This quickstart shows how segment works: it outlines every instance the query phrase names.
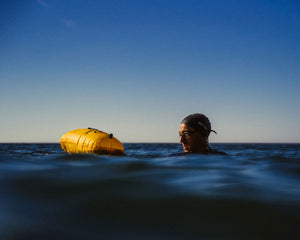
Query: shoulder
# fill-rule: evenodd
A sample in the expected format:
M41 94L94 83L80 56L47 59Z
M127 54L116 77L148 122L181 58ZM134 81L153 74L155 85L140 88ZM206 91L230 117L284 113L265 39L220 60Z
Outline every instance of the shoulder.
M223 155L227 155L227 153L220 151L214 150L210 148L208 154L212 154Z
M201 154L210 154L223 155L227 155L227 153L220 151L210 149L208 152L204 153ZM200 154L198 153L189 153L184 152L180 153L171 154L168 156L184 156L194 154Z

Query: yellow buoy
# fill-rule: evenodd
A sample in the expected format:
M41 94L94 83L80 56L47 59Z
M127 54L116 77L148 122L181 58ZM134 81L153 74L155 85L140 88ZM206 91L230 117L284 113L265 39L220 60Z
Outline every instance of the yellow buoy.
M63 150L69 153L84 153L105 154L120 155L124 155L124 148L122 143L111 134L106 133L92 128L86 129L76 129L68 132L61 137L60 142L61 146Z

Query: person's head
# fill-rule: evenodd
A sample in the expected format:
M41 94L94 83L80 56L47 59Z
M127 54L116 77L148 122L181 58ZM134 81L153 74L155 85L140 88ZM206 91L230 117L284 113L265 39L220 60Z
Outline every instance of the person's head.
M195 153L204 153L208 151L209 147L208 138L211 131L211 124L208 118L203 114L196 113L190 115L183 119L180 125L179 133L180 137L180 142L182 143L184 151L186 152Z

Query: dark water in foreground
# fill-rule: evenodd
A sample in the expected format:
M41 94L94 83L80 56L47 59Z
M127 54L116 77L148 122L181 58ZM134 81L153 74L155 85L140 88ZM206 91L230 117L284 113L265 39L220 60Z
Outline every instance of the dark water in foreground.
M151 239L206 239L210 240L237 239L300 239L300 144L214 144L212 148L228 152L228 156L206 155L169 156L173 153L181 152L181 146L177 144L124 144L127 156L70 155L62 151L59 144L0 144L0 240L35 239L118 239L146 240Z

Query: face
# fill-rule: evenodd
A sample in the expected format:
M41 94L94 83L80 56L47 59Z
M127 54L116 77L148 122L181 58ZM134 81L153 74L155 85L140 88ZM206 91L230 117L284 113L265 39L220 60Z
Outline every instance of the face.
M195 129L190 127L189 126L184 124L180 124L179 133L181 137L180 136L180 141L183 147L184 151L184 152L189 153L193 152L194 153L202 153L206 151L208 144L207 145L207 140L205 137L201 136L199 132L195 132L194 133ZM185 132L188 131L190 132L189 136L185 136L184 132Z

